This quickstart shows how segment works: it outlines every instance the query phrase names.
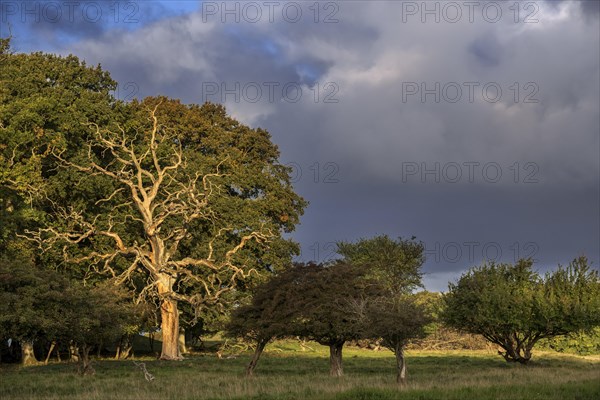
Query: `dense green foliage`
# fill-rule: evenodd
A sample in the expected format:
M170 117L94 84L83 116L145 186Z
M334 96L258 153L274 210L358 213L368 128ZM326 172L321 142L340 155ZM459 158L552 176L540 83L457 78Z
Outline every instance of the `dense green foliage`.
M394 241L385 236L379 236L372 239L363 239L355 243L338 243L339 252L344 258L326 265L308 264L298 264L277 276L256 290L251 303L241 307L235 311L228 329L229 335L244 337L256 342L256 353L247 370L251 375L265 346L270 339L288 336L298 336L330 347L330 374L336 376L343 375L342 352L345 342L363 339L379 340L396 354L398 361L398 381L405 384L406 376L403 355L404 348L410 340L426 335L423 327L430 322L424 296L420 295L419 300L410 292L421 284L421 266L424 260L422 243L401 239Z
M410 239L399 238L395 240L390 238L386 235L380 235L372 238L362 239L355 242L337 242L337 251L345 262L355 265L369 265L370 270L369 275L375 278L394 295L409 293L422 286L422 275L421 268L425 260L423 243L416 241L414 237Z
M532 260L521 260L514 265L506 264L485 264L463 275L456 284L450 284L449 292L445 297L446 307L443 320L449 325L467 332L480 334L504 350L502 354L506 360L527 363L531 357L531 350L540 339L550 338L583 330L590 330L600 324L600 283L597 271L591 270L585 258L580 257L569 264L566 268L561 266L554 272L541 277L532 269Z
M227 333L233 337L240 337L253 342L267 342L273 339L293 335L297 330L292 324L296 318L298 310L298 294L303 283L307 277L306 273L322 267L311 263L306 265L298 263L277 274L254 290L250 303L239 306L232 313L231 318L227 326Z
M89 286L71 280L63 273L37 266L32 260L19 255L9 258L5 254L0 257L0 340L10 338L19 341L22 345L40 340L74 346L81 351L79 357L83 363L82 372L89 372L89 351L92 347L113 341L125 333L128 326L140 323L142 310L134 306L128 293L109 283Z
M559 336L541 340L540 343L540 347L550 350L554 350L558 352L582 355L595 355L600 354L600 326L588 332L582 331L573 332L563 336Z
M367 269L367 277L378 287L368 296L363 296L360 302L351 303L351 308L357 322L361 337L376 340L381 340L381 344L395 353L397 368L397 383L406 384L406 365L404 357L404 349L411 340L424 337L426 333L425 326L432 321L432 317L435 312L435 302L430 298L422 294L414 296L413 291L422 286L422 276L421 267L425 260L423 243L415 241L414 237L409 240L400 238L394 240L385 235L362 239L355 242L339 242L337 252L343 257L343 261L355 266L364 265Z

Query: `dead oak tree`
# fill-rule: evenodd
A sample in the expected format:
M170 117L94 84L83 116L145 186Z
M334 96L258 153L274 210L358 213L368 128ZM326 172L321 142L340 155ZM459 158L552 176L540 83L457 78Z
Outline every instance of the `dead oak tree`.
M162 340L162 359L181 359L178 347L179 323L178 301L188 302L198 308L217 304L225 293L234 289L239 282L284 264L295 251L296 244L281 238L281 232L293 229L306 203L293 192L289 179L289 169L278 162L279 153L265 130L247 128L226 115L224 108L217 105L189 106L164 98L151 98L125 105L127 118L109 129L92 124L87 148L73 154L56 148L53 153L61 170L78 176L78 186L98 187L101 196L93 201L62 204L51 200L53 222L29 236L44 249L61 247L66 260L89 267L91 272L106 273L119 284L130 283L137 287L141 297L154 295L160 305Z

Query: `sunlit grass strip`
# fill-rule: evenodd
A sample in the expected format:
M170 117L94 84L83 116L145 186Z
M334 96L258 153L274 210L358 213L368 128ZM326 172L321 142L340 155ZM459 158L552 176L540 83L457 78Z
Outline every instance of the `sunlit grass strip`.
M309 349L303 351L297 342L278 342L268 349L253 379L244 379L244 368L250 356L246 353L231 359L218 359L213 355L195 356L180 362L168 362L142 358L149 372L156 378L149 383L132 361L99 360L95 362L96 376L82 377L76 375L74 366L70 364L54 364L29 368L3 367L0 371L0 398L4 399L137 399L275 399L279 400L304 399L360 399L537 399L552 400L575 399L591 399L600 394L600 360L538 352L534 363L528 366L509 364L496 354L486 351L408 352L409 383L406 388L399 390L395 382L393 355L388 351L374 351L351 348L345 350L345 364L346 376L338 379L328 377L327 348L311 343Z

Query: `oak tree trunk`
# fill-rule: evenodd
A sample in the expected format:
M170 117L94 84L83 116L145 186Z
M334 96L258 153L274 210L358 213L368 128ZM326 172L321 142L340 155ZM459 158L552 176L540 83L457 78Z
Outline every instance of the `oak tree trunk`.
M254 370L256 367L262 353L268 341L269 340L259 340L251 361L248 365L246 369L246 376L249 377L253 376Z
M21 361L22 365L34 365L38 363L34 353L33 342L32 340L24 340L20 342L22 355Z
M341 377L343 374L342 355L342 351L344 342L337 342L329 345L330 351L330 375L336 377Z
M179 350L179 317L177 307L177 301L166 297L162 302L161 307L161 314L162 348L160 360L182 360L181 354Z
M406 364L404 356L404 349L402 345L396 345L394 353L395 353L397 370L397 378L396 380L398 384L402 386L406 385Z

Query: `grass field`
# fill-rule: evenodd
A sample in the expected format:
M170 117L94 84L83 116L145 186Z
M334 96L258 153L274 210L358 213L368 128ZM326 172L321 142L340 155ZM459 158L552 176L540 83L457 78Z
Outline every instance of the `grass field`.
M96 375L81 377L76 374L74 365L66 363L32 367L4 366L0 369L0 399L42 399L47 400L80 399L144 399L239 399L272 400L305 399L328 400L433 399L520 399L533 400L600 399L600 358L570 356L544 352L535 352L532 364L525 366L508 364L499 356L486 351L409 352L407 357L409 385L401 390L396 386L393 356L390 352L347 348L344 352L345 375L342 379L329 378L327 348L311 343L312 350L302 351L294 341L276 343L268 347L257 369L255 378L246 379L243 374L249 355L243 354L231 359L219 359L212 354L192 356L181 362L167 362L141 358L155 378L151 383L146 381L141 370L131 361L96 360L94 364Z

